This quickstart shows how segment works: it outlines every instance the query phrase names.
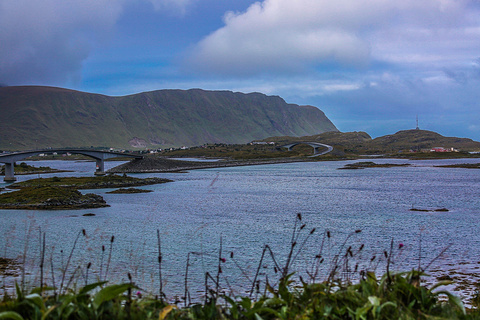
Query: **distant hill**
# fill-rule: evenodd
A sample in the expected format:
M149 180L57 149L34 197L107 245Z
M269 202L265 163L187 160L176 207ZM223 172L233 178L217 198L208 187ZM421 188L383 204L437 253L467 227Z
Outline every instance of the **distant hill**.
M228 91L206 91L198 89L184 90L160 90L119 97L115 97L81 92L59 88L34 86L0 87L0 149L16 150L52 147L83 147L156 148L200 145L207 143L242 143L271 136L303 136L338 130L322 111L315 107L288 104L279 96L269 96L259 93L236 93Z
M480 143L467 138L445 137L435 132L424 130L417 130L408 130L400 131L394 134L380 137L373 139L368 145L367 150L372 152L383 150L383 152L392 152L413 150L414 151L419 151L436 147L453 148L464 151L476 151L480 150Z
M429 149L435 147L454 148L463 151L480 151L480 143L467 138L445 137L435 132L424 130L404 130L391 135L384 136L373 139L365 132L328 132L310 136L300 137L272 137L264 139L264 141L273 141L282 144L287 144L296 141L309 141L325 143L334 146L339 151L347 153L379 154L388 153L395 153L413 150L418 151Z

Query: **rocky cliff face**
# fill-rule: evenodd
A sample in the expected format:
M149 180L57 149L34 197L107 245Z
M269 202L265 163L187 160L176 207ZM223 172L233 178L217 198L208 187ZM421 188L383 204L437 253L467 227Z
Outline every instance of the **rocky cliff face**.
M0 93L0 149L28 149L50 147L82 147L155 148L177 146L190 146L208 143L243 143L272 136L303 136L338 130L322 111L315 107L288 104L278 96L268 96L258 93L243 94L226 91L206 91L198 89L186 90L161 90L120 97L114 97L49 87L2 87Z

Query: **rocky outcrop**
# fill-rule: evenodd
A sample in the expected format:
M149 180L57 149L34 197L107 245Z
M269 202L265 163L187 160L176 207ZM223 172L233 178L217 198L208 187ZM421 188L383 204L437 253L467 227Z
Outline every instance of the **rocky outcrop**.
M68 189L59 187L41 187L39 188L26 188L13 192L0 195L0 209L46 210L71 209L81 209L105 207L109 206L103 198L102 196L90 193L85 195L77 190Z

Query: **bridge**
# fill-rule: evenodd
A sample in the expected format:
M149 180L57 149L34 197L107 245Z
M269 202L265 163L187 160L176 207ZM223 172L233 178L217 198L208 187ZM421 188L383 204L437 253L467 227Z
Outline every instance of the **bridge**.
M314 157L326 154L332 151L333 150L332 146L316 142L297 142L281 146L281 148L287 148L290 152L294 146L301 144L306 144L314 148L314 154L310 157ZM328 148L327 149L321 152L318 151L324 148Z
M116 152L99 151L88 149L44 149L42 150L37 150L4 154L0 154L0 163L5 163L5 173L4 182L12 182L16 180L14 173L14 166L15 162L19 161L32 156L40 154L63 153L80 154L96 159L96 168L95 175L105 175L104 162L107 159L119 157L131 157L137 159L142 159L143 156L131 154Z

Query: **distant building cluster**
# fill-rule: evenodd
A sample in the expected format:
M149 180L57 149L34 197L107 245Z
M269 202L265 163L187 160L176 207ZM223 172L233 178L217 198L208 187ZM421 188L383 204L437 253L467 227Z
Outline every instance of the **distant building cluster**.
M254 145L275 145L275 142L271 142L257 141L253 141L249 144Z
M435 148L430 149L430 152L457 152L459 151L453 148L454 147L450 148L438 147L433 147Z
M448 152L458 152L460 151L452 147L451 148L439 147L432 147L434 148L426 149L421 149L414 150L416 149L412 149L409 151L413 153L416 152L424 152L422 153L429 152L441 152L439 153Z

